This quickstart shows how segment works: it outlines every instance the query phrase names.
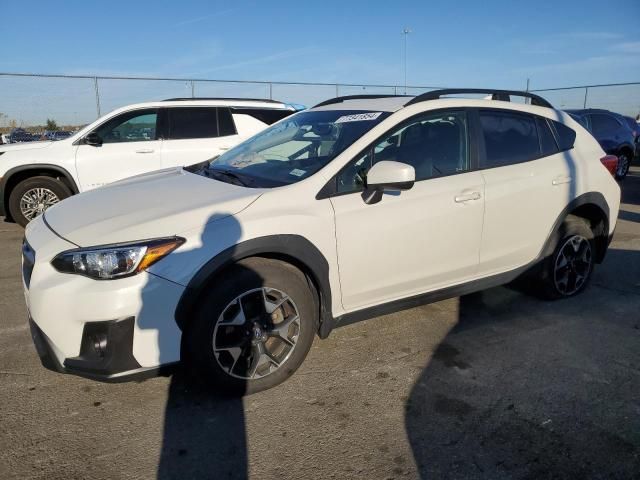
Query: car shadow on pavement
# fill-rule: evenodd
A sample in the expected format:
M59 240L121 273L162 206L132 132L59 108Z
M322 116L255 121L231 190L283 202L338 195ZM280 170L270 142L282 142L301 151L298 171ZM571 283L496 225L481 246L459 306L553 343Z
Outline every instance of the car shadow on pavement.
M160 457L157 474L157 479L238 479L247 478L247 444L245 436L245 425L244 408L242 399L217 395L207 388L196 385L187 373L180 367L171 378L166 405Z
M637 347L639 322L636 311L640 302L640 251L612 249L608 252L605 264L597 267L592 284L582 295L554 302L543 301L527 296L512 288L500 287L461 297L458 306L458 322L442 341L415 383L405 406L405 428L421 478L633 478L640 469L640 420L637 414L637 395L627 376L640 359ZM611 315L603 318L595 314L604 305L610 305Z
M243 401L241 397L224 395L216 391L215 386L200 377L199 382L194 374L184 362L172 368L166 404L157 479L237 479L247 478L247 447ZM213 255L205 252L213 236L223 237L233 246L241 237L241 226L234 217L228 214L217 214L210 217L200 237L199 245L172 253L174 264L194 264L194 259L209 258ZM142 307L137 322L141 329L157 330L159 355L162 363L176 356L176 337L181 337L174 325L159 325L153 304L158 295L150 285L142 291ZM183 359L186 352L184 345L189 323L184 328L180 347ZM213 345L213 321L212 317L211 337ZM193 322L194 315L190 315L188 322Z

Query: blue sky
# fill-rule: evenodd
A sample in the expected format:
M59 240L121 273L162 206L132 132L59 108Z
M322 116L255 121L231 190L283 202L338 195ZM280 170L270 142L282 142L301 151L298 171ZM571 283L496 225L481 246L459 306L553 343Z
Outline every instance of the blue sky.
M306 1L188 1L101 1L19 2L2 0L0 40L5 47L0 66L0 71L84 74L197 77L209 78L403 84L401 28L408 26L413 30L408 39L408 81L409 85L476 86L523 88L530 77L532 89L592 83L640 81L640 0L526 2L514 1ZM281 92L295 102L296 93ZM0 112L5 94L0 94Z

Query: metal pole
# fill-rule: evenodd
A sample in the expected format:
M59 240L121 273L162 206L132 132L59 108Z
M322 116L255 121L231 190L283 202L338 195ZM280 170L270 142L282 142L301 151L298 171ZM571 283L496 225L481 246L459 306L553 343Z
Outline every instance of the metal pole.
M408 34L412 32L409 28L405 27L402 32L404 36L404 93L406 96L407 92L407 40Z
M587 109L586 108L587 104L588 91L588 87L585 87L585 93L584 97L583 108Z
M272 95L273 84L271 83L269 83L269 99L272 100L273 100L273 93Z
M96 99L97 117L101 117L101 113L100 100L99 94L98 77L93 77L94 81L95 95Z
M195 82L193 80L189 83L191 83L191 98L195 98Z
M527 77L526 86L525 92L529 93L530 79L528 78ZM531 103L531 99L527 97L525 97L525 104L529 104Z
M339 97L339 85L337 84L335 84L336 93L336 97Z

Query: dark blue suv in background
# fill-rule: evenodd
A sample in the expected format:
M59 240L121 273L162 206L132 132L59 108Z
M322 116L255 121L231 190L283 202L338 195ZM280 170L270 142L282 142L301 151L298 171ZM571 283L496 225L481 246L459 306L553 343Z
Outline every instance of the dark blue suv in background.
M601 109L584 109L580 110L565 110L572 116L588 130L589 130L596 139L607 154L616 155L618 158L618 165L616 173L616 179L623 179L628 173L630 164L635 155L635 138L633 132L629 126L625 117L617 113Z

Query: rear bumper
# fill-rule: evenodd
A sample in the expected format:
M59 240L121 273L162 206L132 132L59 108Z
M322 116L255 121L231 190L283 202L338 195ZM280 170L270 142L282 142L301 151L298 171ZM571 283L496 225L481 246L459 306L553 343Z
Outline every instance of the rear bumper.
M44 367L55 372L75 375L94 380L113 383L144 379L170 373L174 364L157 367L141 367L132 354L132 348L134 328L134 319L130 318L120 321L94 322L85 324L80 355L72 358L67 358L61 363L56 355L53 343L30 317L29 322L32 338L37 352Z

